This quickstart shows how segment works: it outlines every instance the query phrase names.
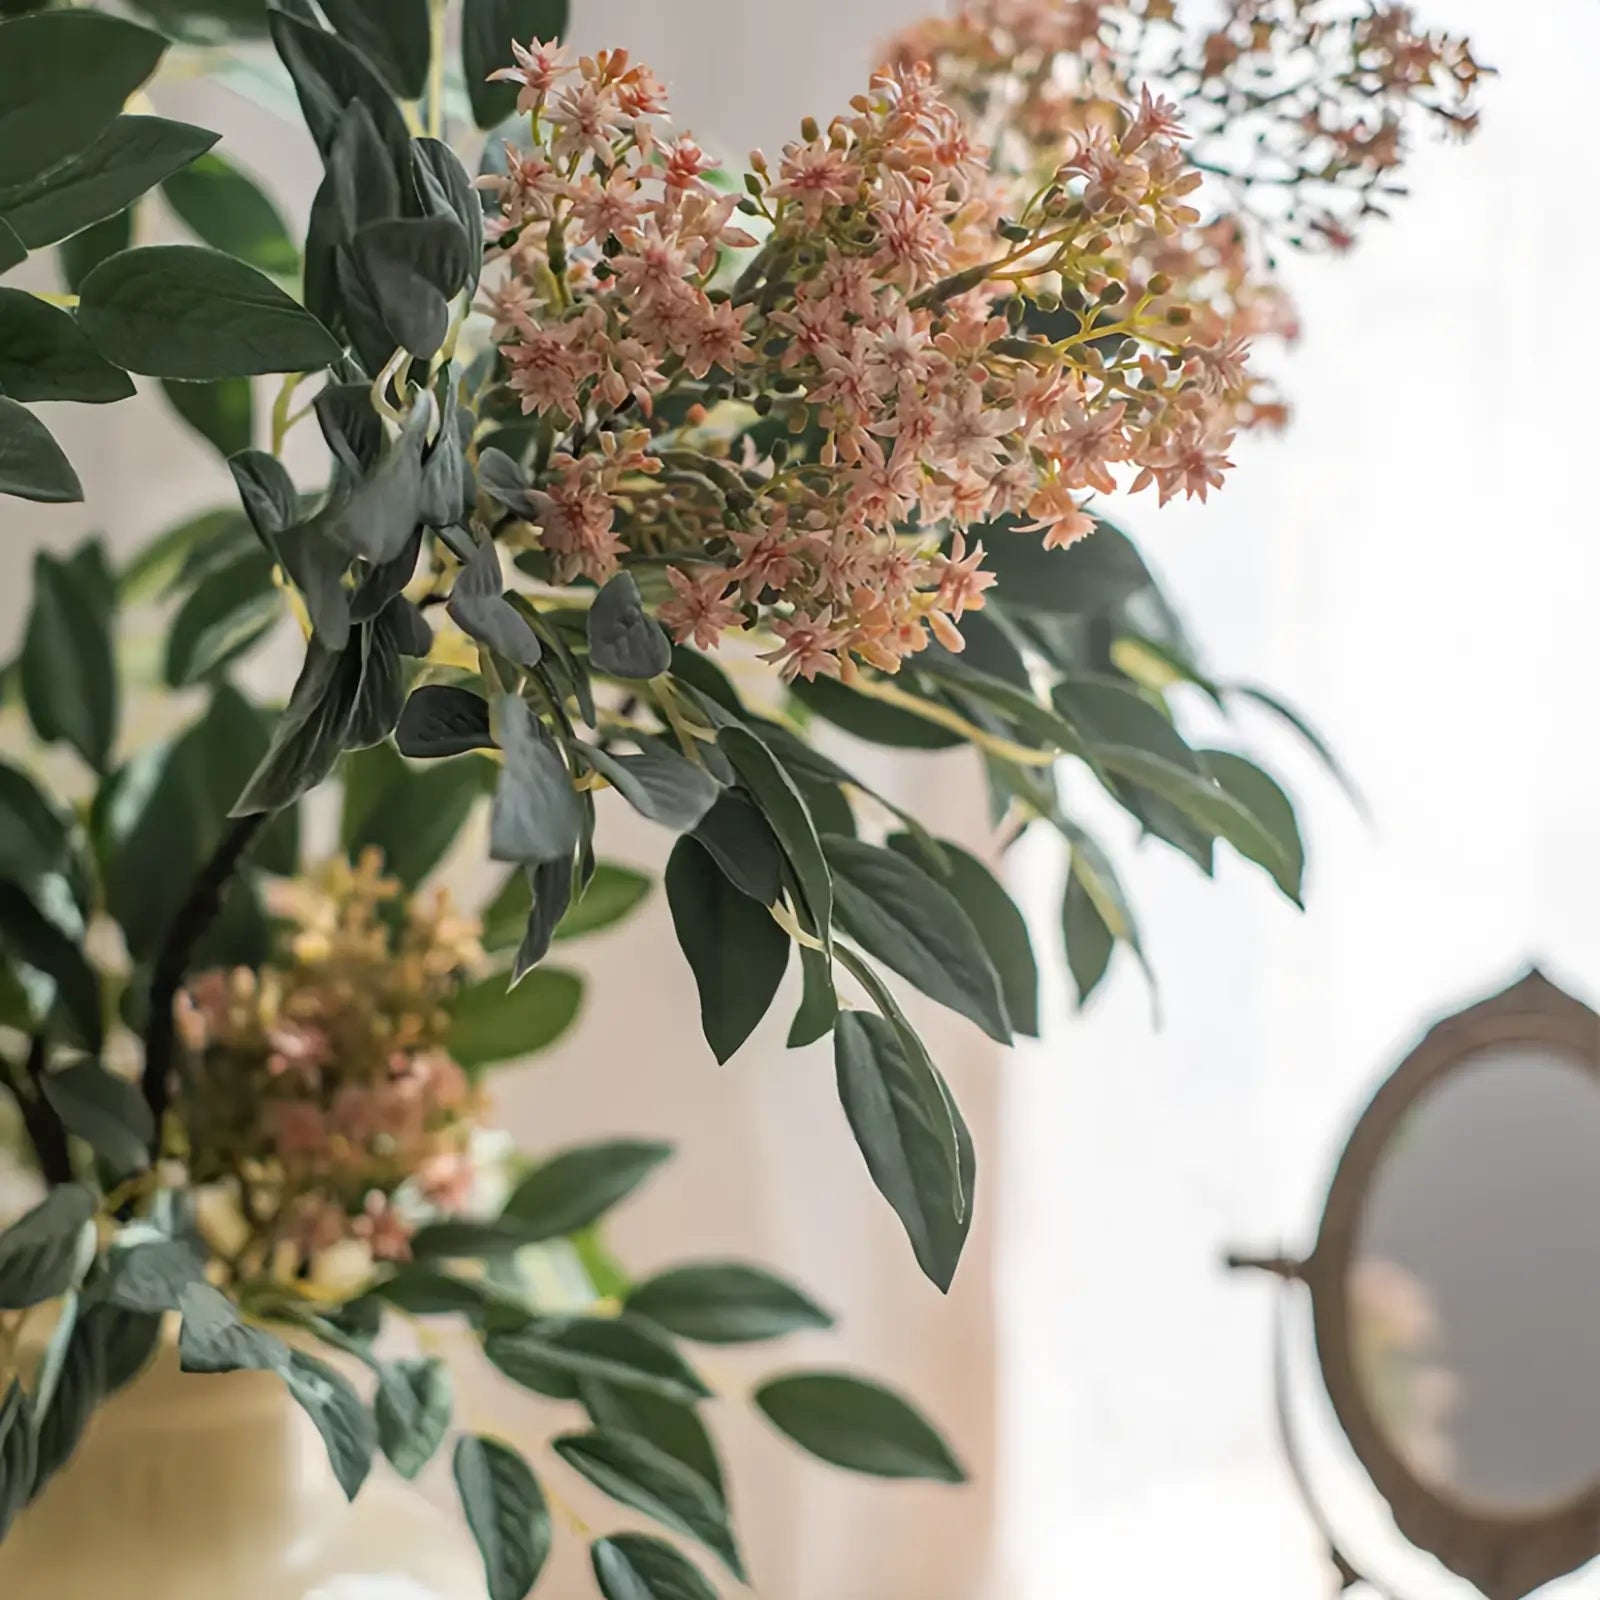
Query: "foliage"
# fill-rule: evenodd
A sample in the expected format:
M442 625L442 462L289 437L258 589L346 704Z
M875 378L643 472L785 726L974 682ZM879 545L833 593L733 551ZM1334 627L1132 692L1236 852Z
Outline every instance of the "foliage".
M1149 237L1199 222L1170 107L1147 96L1065 150L1038 190L1004 215L984 151L923 69L907 67L731 186L690 138L665 135L660 84L621 51L572 63L555 51L566 0L463 0L459 31L440 0L137 0L144 21L45 2L0 23L0 272L54 249L67 292L0 291L0 493L58 503L83 491L34 402L119 403L144 375L226 462L239 503L189 520L118 572L97 542L36 561L32 612L5 687L77 776L70 807L18 767L0 767L0 1068L50 1192L0 1238L0 1311L60 1301L60 1331L41 1379L0 1399L0 1533L67 1458L94 1403L137 1374L175 1310L187 1370L276 1372L319 1430L345 1492L357 1493L377 1452L413 1476L454 1433L449 1375L424 1353L391 1360L377 1340L397 1316L462 1322L502 1374L582 1416L556 1454L600 1490L744 1575L691 1344L766 1341L832 1321L801 1289L741 1263L688 1262L635 1284L595 1233L671 1152L627 1137L550 1155L494 1205L437 1205L392 1226L411 1169L361 1168L336 1198L341 1238L280 1237L242 1171L287 1169L275 1077L299 1060L272 1004L311 967L281 912L282 881L301 873L301 804L336 781L347 878L375 853L403 893L371 895L352 934L380 968L454 952L330 1063L345 1073L386 1029L472 1075L560 1039L587 996L550 953L627 915L650 885L597 850L603 788L674 837L664 889L712 1052L725 1061L763 1024L793 963L804 979L789 1045L831 1040L841 1105L865 1163L930 1281L949 1288L978 1202L969 1130L886 971L1005 1043L1039 1030L1038 954L992 863L938 838L810 739L820 724L895 750L971 749L987 773L1000 849L1042 827L1067 846L1061 925L1081 1004L1140 933L1111 857L1067 802L1064 767L1209 875L1220 840L1299 903L1305 857L1292 803L1263 767L1187 738L1188 707L1263 704L1322 746L1273 696L1212 680L1135 544L1087 503L1117 480L1203 496L1222 479L1228 435L1255 403L1237 341L1137 274ZM290 225L213 133L148 114L139 92L169 54L225 66L236 41L266 37L324 167L303 231ZM768 1422L825 1462L878 1476L961 1480L956 1458L906 1399L849 1374L784 1372L754 1397ZM536 1471L504 1441L459 1432L450 1450L492 1600L516 1600L539 1581L555 1530ZM408 945L395 917L480 811L503 876L480 915L484 963L459 939ZM594 1579L605 1597L712 1594L709 1580L670 1543L626 1533L594 1541ZM130 637L158 610L160 688L186 694L165 738L132 749ZM267 712L236 687L236 667L287 612L306 644L287 704ZM315 424L329 451L325 484L296 485L281 460L288 433ZM158 190L198 243L138 245L142 210ZM726 671L714 657L729 635L754 635L772 672ZM362 1386L305 1351L308 1335L367 1370ZM470 1116L428 1123L459 1156ZM465 101L453 91L445 39L458 38ZM268 419L248 380L279 379Z

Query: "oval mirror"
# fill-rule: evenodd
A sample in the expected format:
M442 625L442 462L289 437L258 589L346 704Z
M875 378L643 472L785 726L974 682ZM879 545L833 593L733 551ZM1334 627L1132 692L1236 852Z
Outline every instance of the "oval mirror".
M1436 1025L1380 1089L1355 1127L1334 1175L1315 1248L1307 1262L1278 1267L1310 1285L1318 1361L1339 1423L1404 1535L1493 1600L1518 1600L1600 1555L1600 1016L1534 972L1508 990Z

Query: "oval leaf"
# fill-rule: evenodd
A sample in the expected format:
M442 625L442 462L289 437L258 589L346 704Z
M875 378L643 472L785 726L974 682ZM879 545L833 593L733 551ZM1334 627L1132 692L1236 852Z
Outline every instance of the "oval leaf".
M453 1057L468 1070L525 1057L549 1046L572 1026L582 1002L583 981L577 974L543 966L531 972L513 988L504 974L493 976L461 991L451 1006L450 1050Z
M520 1600L532 1590L548 1558L552 1541L552 1527L547 1505L533 1472L516 1452L494 1440L471 1434L458 1440L454 1456L454 1476L466 1518L484 1563L489 1600Z
M449 1428L454 1403L449 1369L437 1358L405 1359L381 1368L375 1400L375 1416L379 1442L387 1459L404 1478L414 1479L437 1450Z
M87 1189L75 1183L52 1188L47 1197L0 1235L0 1311L16 1311L62 1295L77 1278L85 1229L95 1212L95 1202Z
M78 475L46 427L17 401L0 395L0 493L42 503L65 503L81 501L84 495Z
M672 1546L658 1539L639 1534L621 1534L596 1541L591 1550L591 1560L597 1584L605 1600L716 1600L716 1591L692 1563Z
M628 1309L657 1323L679 1337L712 1344L728 1344L772 1339L803 1329L832 1328L834 1319L795 1287L760 1269L743 1264L718 1262L684 1266L661 1273L635 1288L626 1299Z
M878 1385L844 1373L799 1373L770 1381L756 1392L755 1403L779 1430L810 1453L837 1467L879 1477L923 1479L960 1484L966 1476L943 1440L907 1401Z
M661 627L646 613L636 582L625 570L616 574L600 589L587 614L586 628L592 666L604 673L631 679L649 679L667 671L672 661L671 645Z
M617 1140L569 1149L550 1159L523 1179L508 1198L504 1209L506 1218L515 1220L523 1237L529 1242L575 1234L590 1225L619 1203L672 1154L672 1145L645 1141Z

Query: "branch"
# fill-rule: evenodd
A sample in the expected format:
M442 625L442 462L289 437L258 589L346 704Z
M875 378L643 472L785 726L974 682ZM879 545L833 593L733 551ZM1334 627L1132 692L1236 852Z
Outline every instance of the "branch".
M167 931L152 968L145 1038L145 1059L142 1087L155 1124L153 1158L159 1156L163 1118L169 1103L176 1042L175 1003L195 947L218 916L228 887L246 853L272 814L264 812L235 819L193 885Z

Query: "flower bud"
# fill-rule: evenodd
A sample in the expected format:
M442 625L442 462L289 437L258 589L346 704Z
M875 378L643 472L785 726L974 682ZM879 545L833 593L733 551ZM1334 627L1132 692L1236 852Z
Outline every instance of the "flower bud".
M1147 285L1149 293L1156 297L1163 297L1171 292L1173 285L1173 281L1167 273L1158 272L1151 277Z
M819 126L814 117L806 116L801 123L801 137L808 142L815 141L819 136Z
M1164 320L1171 326L1185 326L1192 320L1192 309L1187 306L1175 306L1168 309Z

